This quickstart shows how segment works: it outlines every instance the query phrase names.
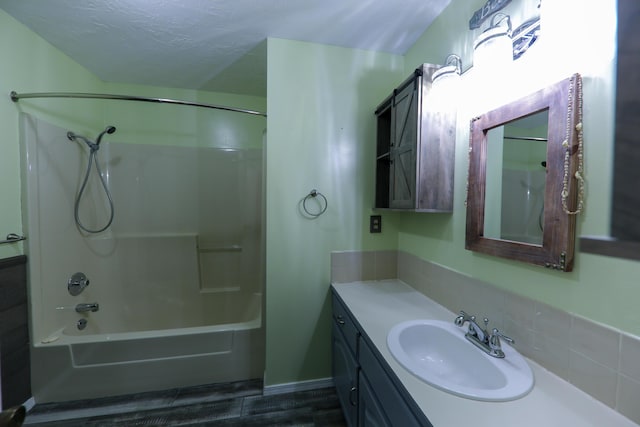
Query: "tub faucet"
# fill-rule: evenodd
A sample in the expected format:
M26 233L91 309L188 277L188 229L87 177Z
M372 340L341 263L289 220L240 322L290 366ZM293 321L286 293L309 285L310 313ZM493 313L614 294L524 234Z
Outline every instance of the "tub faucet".
M76 305L75 310L75 311L79 313L88 312L97 312L99 309L99 304L97 303L81 303Z

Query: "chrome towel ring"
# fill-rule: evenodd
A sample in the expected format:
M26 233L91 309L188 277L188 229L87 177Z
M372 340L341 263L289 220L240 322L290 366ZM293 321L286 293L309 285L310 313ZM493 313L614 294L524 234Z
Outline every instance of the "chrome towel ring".
M323 214L327 210L328 204L326 197L315 189L312 189L309 194L305 196L302 202L302 206L305 213L311 217L316 218ZM310 211L307 206L307 202L312 199L317 200L320 208L319 212L315 213Z

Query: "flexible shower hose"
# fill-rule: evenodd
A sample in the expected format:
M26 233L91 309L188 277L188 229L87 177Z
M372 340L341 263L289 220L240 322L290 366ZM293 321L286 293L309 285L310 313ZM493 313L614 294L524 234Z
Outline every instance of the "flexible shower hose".
M76 225L82 230L88 233L96 234L106 230L112 224L114 217L114 206L111 194L106 183L99 164L96 154L98 150L96 146L91 148L88 165L84 179L75 201L74 210L74 214ZM83 225L79 217L79 205L89 178L94 160L95 162L96 170L108 199L110 210L110 216L108 222L104 227L97 229L90 229Z

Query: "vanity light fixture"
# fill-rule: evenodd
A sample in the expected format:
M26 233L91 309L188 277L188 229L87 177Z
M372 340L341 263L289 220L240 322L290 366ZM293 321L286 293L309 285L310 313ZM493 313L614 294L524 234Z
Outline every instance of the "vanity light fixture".
M450 54L445 60L445 64L434 72L432 76L431 103L427 108L435 112L451 112L456 111L456 105L459 101L458 96L460 84L460 79L462 64L460 57L454 54Z
M446 80L453 78L459 78L461 73L462 63L461 58L457 55L451 54L447 56L445 61L445 65L435 71L432 77L432 82L434 85L439 84Z
M484 70L494 70L498 67L510 64L513 60L513 44L511 36L512 30L510 16L499 12L491 20L489 28L484 31L474 42L474 67Z
M537 40L540 34L540 16L533 18L526 21L515 29L512 34L513 42L513 59L516 60L522 56Z

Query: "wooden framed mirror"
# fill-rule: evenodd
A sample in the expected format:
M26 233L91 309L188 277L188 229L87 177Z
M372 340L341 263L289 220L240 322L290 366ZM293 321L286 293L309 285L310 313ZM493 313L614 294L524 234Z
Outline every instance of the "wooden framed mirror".
M467 190L466 249L564 271L571 271L573 267L575 240L575 216L582 208L583 187L582 168L582 83L580 75L576 74L569 78L471 120L468 185Z

